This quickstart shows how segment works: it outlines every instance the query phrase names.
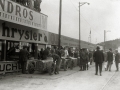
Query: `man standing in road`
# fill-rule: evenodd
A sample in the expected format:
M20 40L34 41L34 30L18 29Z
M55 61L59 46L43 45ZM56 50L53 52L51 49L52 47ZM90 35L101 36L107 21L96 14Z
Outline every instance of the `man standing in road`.
M115 51L116 55L115 53L115 59L116 71L119 71L119 64L120 56L118 52L118 50Z
M27 47L25 46L24 45L23 49L20 50L19 57L19 61L21 65L23 75L24 74L26 73L26 66L29 53L27 50Z
M100 47L98 45L96 49L97 51L94 52L93 57L94 59L96 72L95 75L98 75L98 66L99 68L99 72L101 77L102 75L102 64L104 60L104 57L103 52L100 51Z
M108 53L107 54L107 58L108 62L107 65L107 71L109 68L109 71L111 71L111 67L113 63L113 56L112 49L110 48Z

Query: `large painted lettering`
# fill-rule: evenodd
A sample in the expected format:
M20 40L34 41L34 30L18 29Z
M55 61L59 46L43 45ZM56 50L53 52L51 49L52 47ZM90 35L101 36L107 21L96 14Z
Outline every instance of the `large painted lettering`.
M0 0L0 19L3 20L15 23L22 25L28 26L34 28L43 30L47 30L47 16L43 14L37 12L28 8L26 8L26 7L14 2L10 0Z
M43 43L47 44L48 42L48 35L47 31L44 31L36 29L23 26L17 25L18 24L13 24L9 22L0 21L0 30L1 34L0 32L0 38L3 39L11 40L24 41L31 42L42 43L45 44Z
M0 73L4 73L17 71L22 68L19 66L17 62L0 62Z

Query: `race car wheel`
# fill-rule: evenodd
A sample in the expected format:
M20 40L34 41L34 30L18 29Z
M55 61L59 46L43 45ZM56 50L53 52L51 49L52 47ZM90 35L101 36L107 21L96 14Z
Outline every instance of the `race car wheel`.
M29 74L33 74L35 70L34 63L33 65L32 63L28 65L28 70Z

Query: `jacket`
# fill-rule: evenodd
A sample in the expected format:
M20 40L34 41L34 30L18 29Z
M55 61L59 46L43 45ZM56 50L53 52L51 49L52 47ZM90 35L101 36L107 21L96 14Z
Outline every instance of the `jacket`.
M116 55L115 53L115 61L118 62L119 62L120 56L118 52Z
M109 51L108 53L107 51L107 60L108 62L112 62L113 60L113 53Z
M19 61L22 62L27 61L29 53L27 50L22 49L21 51L20 49L19 57Z
M95 62L102 63L104 61L104 57L103 52L99 51L101 50L96 50L98 51L95 51L93 55L94 61Z

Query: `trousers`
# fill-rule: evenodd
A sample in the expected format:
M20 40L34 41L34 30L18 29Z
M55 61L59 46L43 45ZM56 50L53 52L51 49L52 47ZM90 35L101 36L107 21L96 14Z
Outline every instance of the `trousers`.
M22 73L25 74L26 72L26 68L27 62L25 61L23 62L21 62Z
M99 68L99 72L101 75L102 71L102 62L95 62L95 64L96 74L98 74L98 66Z
M116 69L118 72L119 68L119 62L115 61Z
M109 68L109 71L111 71L112 61L108 61L107 66L107 71Z

